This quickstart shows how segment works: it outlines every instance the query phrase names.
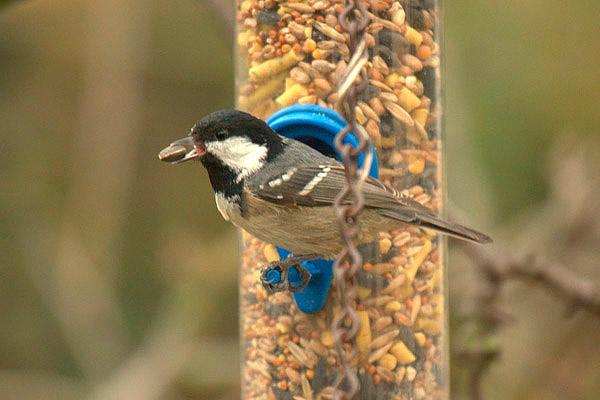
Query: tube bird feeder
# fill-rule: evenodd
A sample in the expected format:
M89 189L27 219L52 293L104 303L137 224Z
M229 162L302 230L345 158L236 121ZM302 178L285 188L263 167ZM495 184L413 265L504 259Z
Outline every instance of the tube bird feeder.
M357 355L350 363L360 382L360 399L443 399L448 397L448 359L445 254L447 242L434 232L409 225L392 231L381 231L377 241L360 248L364 264L356 276L358 291L353 305L362 324L356 338ZM365 68L368 84L358 97L355 115L370 137L374 161L369 173L434 211L443 214L445 199L442 163L442 100L440 96L440 2L436 0L371 0L362 2L368 11L369 21L365 37L369 58ZM236 0L237 25L236 72L236 107L266 120L277 133L305 142L325 154L339 158L332 141L335 134L345 126L345 121L333 110L337 99L336 82L351 57L348 34L341 28L338 19L347 4L341 0ZM270 262L287 256L289 252L240 232L240 310L242 361L242 398L247 399L333 399L333 387L342 369L330 324L340 310L339 295L332 283L332 260L317 260L302 264L312 275L309 284L300 291L269 293L261 284L260 269ZM291 267L289 279L292 286L295 278Z

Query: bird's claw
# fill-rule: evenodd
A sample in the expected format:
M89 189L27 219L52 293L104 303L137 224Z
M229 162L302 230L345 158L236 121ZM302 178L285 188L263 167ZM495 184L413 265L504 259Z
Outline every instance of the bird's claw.
M286 290L289 285L287 278L287 268L282 269L280 265L272 262L266 266L261 269L260 278L261 282L263 286L269 293L273 293ZM276 272L276 277L271 276Z
M295 267L299 273L300 283L299 285L293 286L290 285L288 288L289 291L294 292L299 292L307 286L311 278L311 273L304 267L300 264L296 264Z
M262 285L269 293L273 293L287 290L291 292L300 292L309 282L311 278L310 272L300 264L291 265L282 260L269 263L269 264L261 269L260 278ZM298 273L299 279L299 284L296 284L298 281L290 282L289 277L289 267L294 267Z

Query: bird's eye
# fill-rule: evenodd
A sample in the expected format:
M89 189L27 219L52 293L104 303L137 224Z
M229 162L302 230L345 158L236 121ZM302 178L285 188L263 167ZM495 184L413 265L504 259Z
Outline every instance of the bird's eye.
M217 131L216 136L217 139L221 140L226 138L228 133L226 130L219 130L221 131Z

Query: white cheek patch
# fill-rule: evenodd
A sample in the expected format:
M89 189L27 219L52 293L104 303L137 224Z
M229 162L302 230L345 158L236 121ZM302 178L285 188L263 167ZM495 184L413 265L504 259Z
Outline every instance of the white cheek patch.
M237 183L246 177L260 169L264 165L264 161L267 155L268 150L265 146L259 145L244 137L237 136L228 138L222 141L209 142L205 144L207 151L211 153L226 165L238 174Z

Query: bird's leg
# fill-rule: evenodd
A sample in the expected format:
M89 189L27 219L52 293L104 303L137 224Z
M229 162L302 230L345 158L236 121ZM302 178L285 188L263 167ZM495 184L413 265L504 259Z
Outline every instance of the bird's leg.
M315 254L307 255L291 255L283 260L273 261L261 269L260 278L264 288L271 293L287 290L294 292L299 292L307 285L311 278L311 274L306 268L301 265L302 262L316 259L321 257ZM295 286L291 286L289 279L289 268L293 266L298 271L299 275L300 284Z

